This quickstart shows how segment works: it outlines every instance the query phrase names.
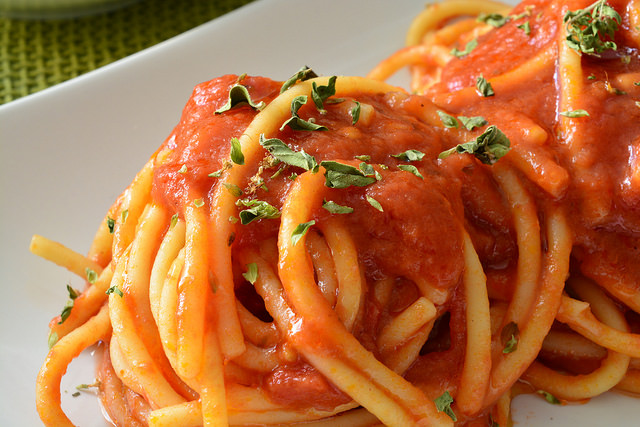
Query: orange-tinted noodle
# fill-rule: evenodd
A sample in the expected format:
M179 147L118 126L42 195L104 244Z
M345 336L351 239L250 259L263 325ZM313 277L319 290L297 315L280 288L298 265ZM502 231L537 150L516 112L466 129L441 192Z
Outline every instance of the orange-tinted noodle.
M60 379L68 363L86 347L101 341L97 380L103 407L115 425L185 426L264 425L509 425L511 397L523 392L542 392L560 401L583 401L613 389L640 394L640 268L638 247L640 232L640 58L640 1L608 1L622 17L612 39L618 47L593 56L567 46L566 12L590 8L591 1L527 1L512 9L491 1L453 0L427 7L410 28L406 47L379 64L367 77L301 78L291 85L259 77L224 76L196 86L178 125L109 211L86 258L36 235L31 250L77 273L96 272L69 312L51 321L51 348L37 380L37 407L46 425L73 425L60 408ZM479 153L440 153L483 136L493 129L509 141L505 156L485 162ZM405 66L410 69L412 94L381 82ZM491 25L478 14L503 14L504 23ZM246 91L239 104L226 108L240 86ZM490 83L493 93L483 92L482 81Z

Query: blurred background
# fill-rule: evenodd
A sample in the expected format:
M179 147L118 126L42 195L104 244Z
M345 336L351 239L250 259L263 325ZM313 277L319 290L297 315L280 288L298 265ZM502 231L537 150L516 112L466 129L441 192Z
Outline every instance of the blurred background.
M249 0L0 0L0 105L62 82L132 54L177 35L253 1Z

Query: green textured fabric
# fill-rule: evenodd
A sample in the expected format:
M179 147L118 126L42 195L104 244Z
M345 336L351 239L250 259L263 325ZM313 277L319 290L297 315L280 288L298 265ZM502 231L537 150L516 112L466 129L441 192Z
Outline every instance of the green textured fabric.
M201 24L248 3L253 0L145 0L111 12L63 20L23 20L0 18L0 105L80 75L153 45Z

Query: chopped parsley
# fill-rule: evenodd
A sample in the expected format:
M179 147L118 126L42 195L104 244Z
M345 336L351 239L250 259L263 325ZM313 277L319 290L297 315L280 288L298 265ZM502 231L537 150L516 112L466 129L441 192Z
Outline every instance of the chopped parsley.
M92 269L88 267L86 268L85 269L85 273L87 281L91 284L94 284L96 281L98 277L98 274Z
M304 223L298 225L293 231L291 237L291 243L295 246L302 237L306 234L308 230L311 226L315 225L315 220L311 220L311 221Z
M223 186L235 197L240 197L243 193L241 189L237 185L233 184L226 183L222 183Z
M126 209L121 212L121 219L122 223L125 223L128 217L129 213L128 209Z
M230 139L231 146L230 157L233 163L240 165L244 165L245 160L244 155L242 152L241 145L239 139L235 137Z
M486 97L494 96L495 94L493 89L491 83L486 80L481 74L476 80L476 87L477 91L481 96Z
M361 106L360 102L354 100L355 105L354 106L351 110L350 112L352 117L352 125L354 125L358 122L360 115L361 110Z
M256 263L251 263L246 266L247 267L247 271L246 272L242 274L245 279L253 285L256 281L258 277L258 268Z
M454 422L458 420L450 405L454 402L453 398L447 390L442 395L435 399L434 402L438 411L443 412L451 418Z
M60 315L60 320L58 324L64 323L70 315L74 305L75 300L80 294L80 292L76 290L69 285L67 285L67 289L69 294L69 299L65 305Z
M479 116L468 117L464 116L458 116L458 119L466 129L470 131L477 127L481 127L487 124L487 120L483 117Z
M466 143L459 144L451 149L442 152L437 158L441 159L445 158L454 153L467 153L472 154L483 163L491 165L498 161L502 157L507 154L510 148L510 141L503 132L498 129L495 125L491 125L480 135L475 139Z
M381 212L385 212L384 211L380 203L374 198L368 195L366 197L367 202L373 207L377 210Z
M332 201L328 201L324 200L322 206L324 209L333 214L348 214L353 212L354 210L352 207L340 205Z
M539 390L535 393L539 394L544 397L544 398L548 403L553 404L561 404L561 401L556 397L550 393L546 391L542 390Z
M463 50L460 50L457 48L452 49L450 53L454 56L458 58L465 56L469 54L477 47L478 43L477 38L476 40L475 38L468 42Z
M575 110L570 110L558 113L560 114L560 115L571 118L576 118L589 116L589 113L585 110L581 109L577 109Z
M298 114L298 112L302 106L306 104L308 99L307 95L302 95L295 97L292 101L290 110L291 112L291 117L284 122L280 128L281 131L287 126L294 130L311 131L324 130L328 130L326 126L319 125L310 120L308 121L301 118Z
M246 87L237 83L230 88L227 102L224 106L219 109L215 111L215 114L220 114L224 112L228 111L239 106L247 105L256 110L261 110L265 108L266 104L262 101L258 103L254 103L252 100L248 90Z
M51 331L48 336L48 348L51 349L58 341L58 334L55 332Z
M105 293L108 295L110 295L114 293L119 296L122 297L123 297L123 292L119 289L117 285L112 285Z
M515 322L511 322L505 325L501 333L502 341L504 343L504 347L502 353L505 354L512 353L517 349L519 336L519 330L518 326Z
M312 69L304 65L300 70L284 82L280 90L280 94L284 92L292 86L298 81L303 81L314 78L318 76Z
M317 109L323 114L327 112L324 108L324 102L331 96L335 95L336 91L335 84L337 77L335 76L330 77L326 86L317 86L316 82L312 82L312 89L311 96L313 101Z
M239 214L241 224L245 225L261 219L272 219L279 218L281 214L279 210L265 201L252 199L250 200L239 200L238 203L249 208L241 211Z
M522 24L516 26L518 28L524 31L525 35L530 36L531 32L530 22L528 21L527 21Z
M330 188L346 188L350 186L366 186L376 182L376 178L369 176L360 169L353 166L333 161L322 161L321 164L325 169L325 185Z
M509 22L510 18L497 13L489 13L491 14L481 13L477 18L477 22L481 22L494 27L499 28L503 26L508 22Z
M177 224L179 217L177 213L171 217L170 223L170 227L173 228Z
M407 161L418 161L422 160L425 155L424 153L417 150L412 149L395 155L391 155L391 156L400 160Z
M183 164L179 170L178 169L178 173L179 173L183 174L187 172L188 169L187 168L186 164Z
M194 206L198 208L202 207L204 204L204 199L202 198L198 198L200 199L195 199L193 202Z
M288 147L282 140L275 138L265 139L264 135L261 133L259 140L260 145L266 149L274 158L286 164L298 167L315 172L319 171L319 165L314 157L304 152L304 150L297 152Z
M407 165L401 164L402 165L398 165L398 168L404 171L409 172L421 179L424 179L423 175L421 174L415 166L411 165Z
M438 114L443 125L448 128L457 128L459 127L459 123L457 119L453 116L446 113L442 111L438 110L437 113Z
M110 234L113 234L115 229L115 220L112 218L111 217L107 217L106 223Z
M615 33L618 29L621 23L621 16L604 0L598 0L586 8L575 11L569 11L565 14L563 21L566 26L567 36L565 41L569 47L580 53L598 56L602 52L606 50L617 50L617 45L613 40Z

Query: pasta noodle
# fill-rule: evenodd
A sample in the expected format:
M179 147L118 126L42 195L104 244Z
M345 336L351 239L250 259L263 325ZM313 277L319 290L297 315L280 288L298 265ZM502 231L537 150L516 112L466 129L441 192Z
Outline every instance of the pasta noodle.
M335 425L368 426L510 425L510 402L517 394L537 392L553 402L583 401L613 389L640 394L640 283L637 163L640 126L639 2L635 1L529 0L513 8L488 0L452 0L428 6L408 30L407 45L363 77L318 77L306 66L284 83L260 77L227 75L196 86L177 126L107 213L86 257L38 235L32 239L31 251L85 278L88 286L80 293L69 287L70 303L51 323L50 349L37 380L37 409L46 426L74 425L60 407L60 380L72 358L99 341L97 387L107 416L117 426ZM409 68L412 94L383 82L405 66Z

